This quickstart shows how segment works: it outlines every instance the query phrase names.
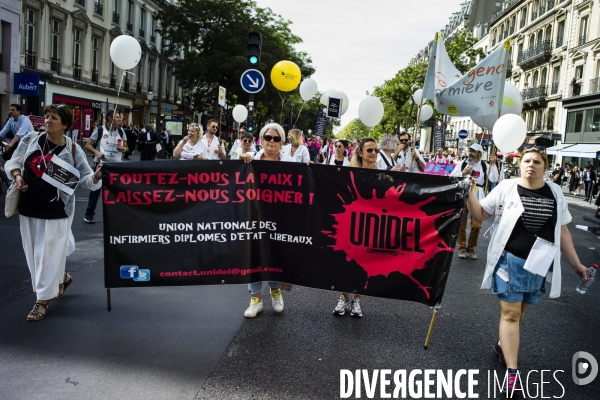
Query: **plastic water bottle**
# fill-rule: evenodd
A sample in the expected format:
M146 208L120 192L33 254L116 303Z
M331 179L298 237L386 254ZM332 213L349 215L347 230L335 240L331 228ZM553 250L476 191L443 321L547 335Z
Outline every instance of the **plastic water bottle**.
M586 273L586 277L582 278L578 285L576 289L578 293L585 294L590 285L593 283L595 276L596 270L600 267L596 264L592 265L594 266L588 269Z

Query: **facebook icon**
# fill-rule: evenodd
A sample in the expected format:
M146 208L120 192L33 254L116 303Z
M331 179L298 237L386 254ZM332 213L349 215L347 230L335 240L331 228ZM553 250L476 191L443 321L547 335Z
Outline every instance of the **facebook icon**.
M125 265L120 267L120 277L123 279L130 279L139 278L139 270L138 266L132 265Z

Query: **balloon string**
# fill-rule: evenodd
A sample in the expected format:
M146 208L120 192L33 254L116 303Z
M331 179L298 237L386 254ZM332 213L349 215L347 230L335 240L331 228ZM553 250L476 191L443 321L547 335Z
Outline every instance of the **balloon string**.
M285 100L285 95L281 92L279 92L279 95L282 101L282 105L281 108L279 121L281 122L282 121L283 113L283 108Z
M296 120L292 128L296 128L295 127L297 123L302 110L305 103L303 103L301 108L299 112Z
M118 102L122 85L123 79L125 76L127 72L128 71L123 71L123 72L120 83L119 84L118 92L116 101L114 104L114 108L113 108L116 112L117 108ZM114 119L114 115L113 118L111 122L111 125L112 126L108 127L111 132L112 130ZM134 76L136 75L132 73Z

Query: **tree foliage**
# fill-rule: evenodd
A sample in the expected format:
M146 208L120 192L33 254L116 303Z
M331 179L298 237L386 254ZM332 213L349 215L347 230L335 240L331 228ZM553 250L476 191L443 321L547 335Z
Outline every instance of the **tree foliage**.
M249 31L262 32L262 52L261 63L258 68L266 78L265 88L255 96L255 125L259 127L266 122L273 121L284 123L291 107L298 111L302 102L297 90L287 93L278 92L270 83L270 71L277 62L288 59L299 66L303 78L307 78L315 72L308 53L297 51L293 46L302 42L301 38L293 34L290 28L291 22L274 13L268 8L261 8L252 0L181 0L176 4L167 8L158 15L165 41L168 45L165 50L168 56L173 56L176 52L183 51L183 58L172 58L174 66L174 74L181 86L192 91L195 111L212 111L212 115L217 115L218 86L226 87L229 104L248 104L248 96L239 85L241 75L248 67L246 56ZM301 119L311 117L307 104L298 125L309 125L309 121ZM207 32L203 38L199 36L200 20ZM285 101L282 108L282 97Z
M347 124L336 136L338 138L351 140L356 139L360 139L368 137L372 137L376 140L379 140L379 136L375 137L371 129L362 123L360 119L356 118Z

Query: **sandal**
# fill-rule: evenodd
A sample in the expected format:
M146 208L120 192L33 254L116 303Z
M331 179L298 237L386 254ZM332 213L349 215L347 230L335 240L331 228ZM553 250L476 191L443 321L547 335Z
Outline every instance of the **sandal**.
M70 286L73 281L73 279L71 275L67 273L65 273L64 278L64 283L59 285L59 291L58 295L53 298L52 300L59 300L59 299L63 298L67 288ZM62 285L62 292L60 289L60 285Z
M30 312L27 316L27 321L38 321L44 318L45 316L48 311L48 303L44 303L36 302L33 309ZM40 306L42 306L46 309L43 312L38 310Z

